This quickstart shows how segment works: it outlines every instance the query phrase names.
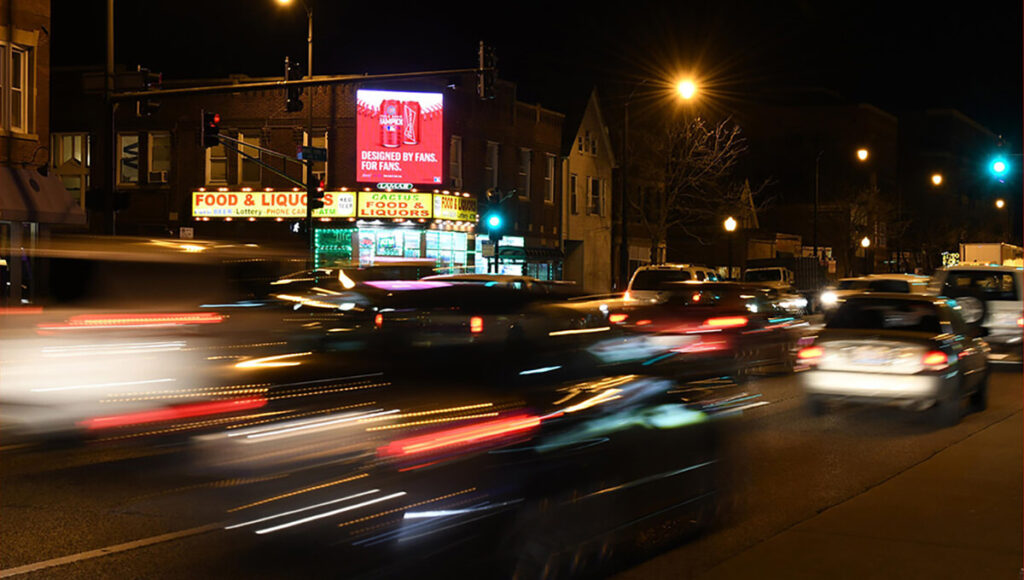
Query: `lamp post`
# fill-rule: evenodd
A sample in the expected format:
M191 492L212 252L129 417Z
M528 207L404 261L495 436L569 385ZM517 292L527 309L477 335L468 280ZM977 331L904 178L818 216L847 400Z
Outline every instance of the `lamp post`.
M820 150L816 156L814 182L814 197L812 227L812 239L814 256L820 260L819 254L818 235L820 183L820 161L825 150ZM865 148L859 148L856 152L856 157L860 163L866 162L870 156L870 151Z
M628 224L629 205L628 194L628 179L629 165L628 156L629 134L629 107L638 89L646 84L650 80L645 78L635 86L625 101L623 107L622 170L622 182L620 218L621 223L620 234L620 275L619 288L624 289L628 282L629 276L629 257ZM691 79L683 79L676 84L676 92L681 99L689 101L696 97L699 89L695 81Z
M733 279L733 233L737 227L737 222L731 215L722 223L727 233L728 243L728 272L727 279Z
M313 182L313 161L307 158L305 162L307 199L306 208L306 226L309 239L310 263L311 269L315 269L315 239L313 226L312 209L310 205L310 201L316 192L319 185ZM313 12L311 4L305 0L299 0L307 15L307 79L312 81L313 75ZM307 99L308 112L306 134L303 144L312 148L313 122L313 95L314 87L310 84ZM294 0L277 0L278 4L285 6L291 5Z
M871 242L869 238L865 235L860 242L861 247L863 248L864 258L864 274L870 274L870 271L868 257L868 253Z

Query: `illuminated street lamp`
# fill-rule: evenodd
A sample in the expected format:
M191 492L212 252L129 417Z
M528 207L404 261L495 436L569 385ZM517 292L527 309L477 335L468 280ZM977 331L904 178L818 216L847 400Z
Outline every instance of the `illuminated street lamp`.
M694 81L690 79L681 80L677 85L677 91L682 98L686 100L689 100L695 97L697 91L697 87Z
M943 182L943 175L940 173L936 173L931 176L931 181L934 186L940 186Z
M872 268L870 268L871 264L868 253L868 250L871 244L870 239L866 236L859 242L863 250L864 260L864 274L866 275L871 273Z
M1004 209L1005 205L1005 201L1001 198L995 201L995 204L996 208L1000 209Z
M861 241L860 243L861 247L866 249L870 246L871 242L869 238L865 236Z
M732 279L733 267L733 237L731 234L737 229L737 221L730 215L723 223L724 228L728 234L727 236L728 240L728 270L727 279Z
M869 151L865 148L861 148L856 151L856 155L859 161L863 162L867 160L869 156Z

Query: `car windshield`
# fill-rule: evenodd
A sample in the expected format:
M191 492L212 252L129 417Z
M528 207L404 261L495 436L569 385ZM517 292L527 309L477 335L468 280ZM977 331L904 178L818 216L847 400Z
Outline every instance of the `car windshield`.
M842 290L862 290L868 288L868 282L864 280L843 280L838 283L837 289Z
M898 280L882 280L873 280L869 282L868 287L871 291L882 292L905 293L910 293L910 285L906 281Z
M954 270L948 272L943 288L943 294L949 297L956 298L969 296L985 300L1018 301L1018 290L1013 273L997 271L958 271Z
M827 329L894 330L931 333L936 334L942 332L938 308L929 301L917 301L874 299L852 299L845 302L827 324Z
M757 270L747 271L745 274L745 281L752 282L760 282L777 281L781 280L781 270L774 269L770 270Z
M662 290L669 289L664 286L667 283L688 281L693 279L690 272L685 270L667 270L642 270L637 272L632 283L632 289L637 290Z

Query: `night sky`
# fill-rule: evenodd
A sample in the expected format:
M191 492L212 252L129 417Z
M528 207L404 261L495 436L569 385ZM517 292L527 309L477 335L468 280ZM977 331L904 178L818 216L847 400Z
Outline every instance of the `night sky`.
M687 2L553 2L403 3L312 0L315 10L314 63L317 74L378 73L475 67L477 42L483 40L496 47L501 77L518 83L520 99L564 111L570 96L595 83L611 98L644 77L660 78L691 70L726 101L755 101L810 86L824 87L891 112L953 106L1000 134L1019 152L1022 132L1023 53L1021 1L962 3L955 11L937 2L865 1L846 3L807 0ZM280 76L284 55L305 60L305 12L298 6L283 9L270 0L116 0L116 59L119 64L146 65L171 79L214 77L234 73L262 76ZM104 0L52 0L53 66L103 64L105 43Z

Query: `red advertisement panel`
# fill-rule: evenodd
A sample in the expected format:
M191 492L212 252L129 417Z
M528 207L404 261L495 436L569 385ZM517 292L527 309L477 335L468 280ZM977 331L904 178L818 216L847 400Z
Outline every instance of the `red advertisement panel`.
M443 181L443 95L439 93L426 93L370 90L357 90L357 182L399 182L423 185L441 185Z

